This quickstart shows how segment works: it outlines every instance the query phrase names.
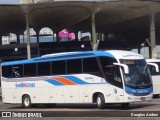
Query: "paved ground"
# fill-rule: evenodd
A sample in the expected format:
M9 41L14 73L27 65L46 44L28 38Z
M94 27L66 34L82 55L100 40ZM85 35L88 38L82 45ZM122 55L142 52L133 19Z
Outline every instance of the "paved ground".
M27 114L31 112L37 112L42 114L42 118L23 118L24 119L34 120L32 119L42 120L51 120L55 119L62 120L72 120L74 119L79 120L83 119L88 120L107 120L115 119L118 120L128 120L128 117L119 117L122 116L133 116L131 115L139 116L137 115L142 116L145 114L150 113L157 114L159 117L145 117L145 119L152 120L158 120L160 119L160 98L156 99L155 99L151 102L143 102L135 103L131 104L129 108L128 109L124 109L120 108L120 105L107 105L105 109L101 110L97 109L95 104L59 104L55 107L50 106L48 107L47 107L43 105L39 105L29 109L26 109L22 108L20 104L12 105L14 104L3 104L1 100L0 103L0 109L1 113L0 114L5 111L9 111L17 113L25 113ZM144 116L143 118L135 117L131 117L130 120L144 119ZM10 118L5 118L0 118L0 120L9 120ZM45 115L53 116L55 117L44 117ZM12 119L12 120L16 120L17 118L11 118ZM111 116L112 117L107 117L107 116ZM23 119L22 118L18 118L19 119Z
M58 104L54 107L49 105L49 106L42 105L38 105L31 107L33 108L25 109L21 107L21 104L6 104L2 103L2 100L0 100L0 111L12 111L10 110L17 111L102 111L98 109L97 109L95 104ZM102 110L105 111L119 111L123 110L132 111L160 111L160 98L155 98L157 99L154 99L150 102L144 102L132 103L128 109L123 109L119 106L121 105L106 105L105 109Z

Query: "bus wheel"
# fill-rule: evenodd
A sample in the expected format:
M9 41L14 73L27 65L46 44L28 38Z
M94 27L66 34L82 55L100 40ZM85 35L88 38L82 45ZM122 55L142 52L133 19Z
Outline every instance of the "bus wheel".
M128 108L130 104L131 103L122 103L121 106L123 108Z
M103 95L102 94L98 94L96 101L97 105L98 110L99 109L103 109L105 105L105 100Z
M30 108L31 106L31 100L29 95L24 95L22 99L22 106L25 108Z

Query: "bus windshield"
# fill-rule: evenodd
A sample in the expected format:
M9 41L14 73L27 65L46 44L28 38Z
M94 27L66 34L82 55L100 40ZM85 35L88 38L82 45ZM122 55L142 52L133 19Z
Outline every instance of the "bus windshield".
M133 88L147 88L152 86L151 77L150 71L145 60L127 60L121 59L120 62L124 64L128 65L129 69L129 74L124 74L124 81L126 86Z

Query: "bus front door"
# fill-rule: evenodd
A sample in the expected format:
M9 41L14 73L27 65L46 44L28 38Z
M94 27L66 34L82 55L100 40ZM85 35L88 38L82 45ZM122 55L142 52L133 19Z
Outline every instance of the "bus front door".
M107 77L109 82L112 86L112 90L114 91L112 91L114 95L114 102L118 102L116 103L121 102L123 102L124 97L123 86L122 78L120 72L119 67L118 66L114 66L110 68L107 72L106 78Z

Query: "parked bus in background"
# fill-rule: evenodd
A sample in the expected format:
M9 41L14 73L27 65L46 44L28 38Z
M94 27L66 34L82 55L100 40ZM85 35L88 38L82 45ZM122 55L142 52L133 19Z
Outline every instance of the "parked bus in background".
M96 103L98 108L103 109L106 103L113 103L120 104L124 107L128 107L130 103L134 102L143 101L148 101L152 100L152 93L153 91L152 82L149 69L145 60L142 55L130 51L112 50L108 51L95 51L73 52L60 53L54 54L44 55L40 57L24 60L19 61L7 62L2 63L2 99L4 103L22 103L23 108L29 108L33 104L44 104L49 103L53 105L57 103Z
M151 72L153 84L153 93L154 97L159 97L160 93L160 71L156 72L156 67L157 69L160 68L160 59L146 59L147 62L151 64L157 64L157 67L149 66Z

